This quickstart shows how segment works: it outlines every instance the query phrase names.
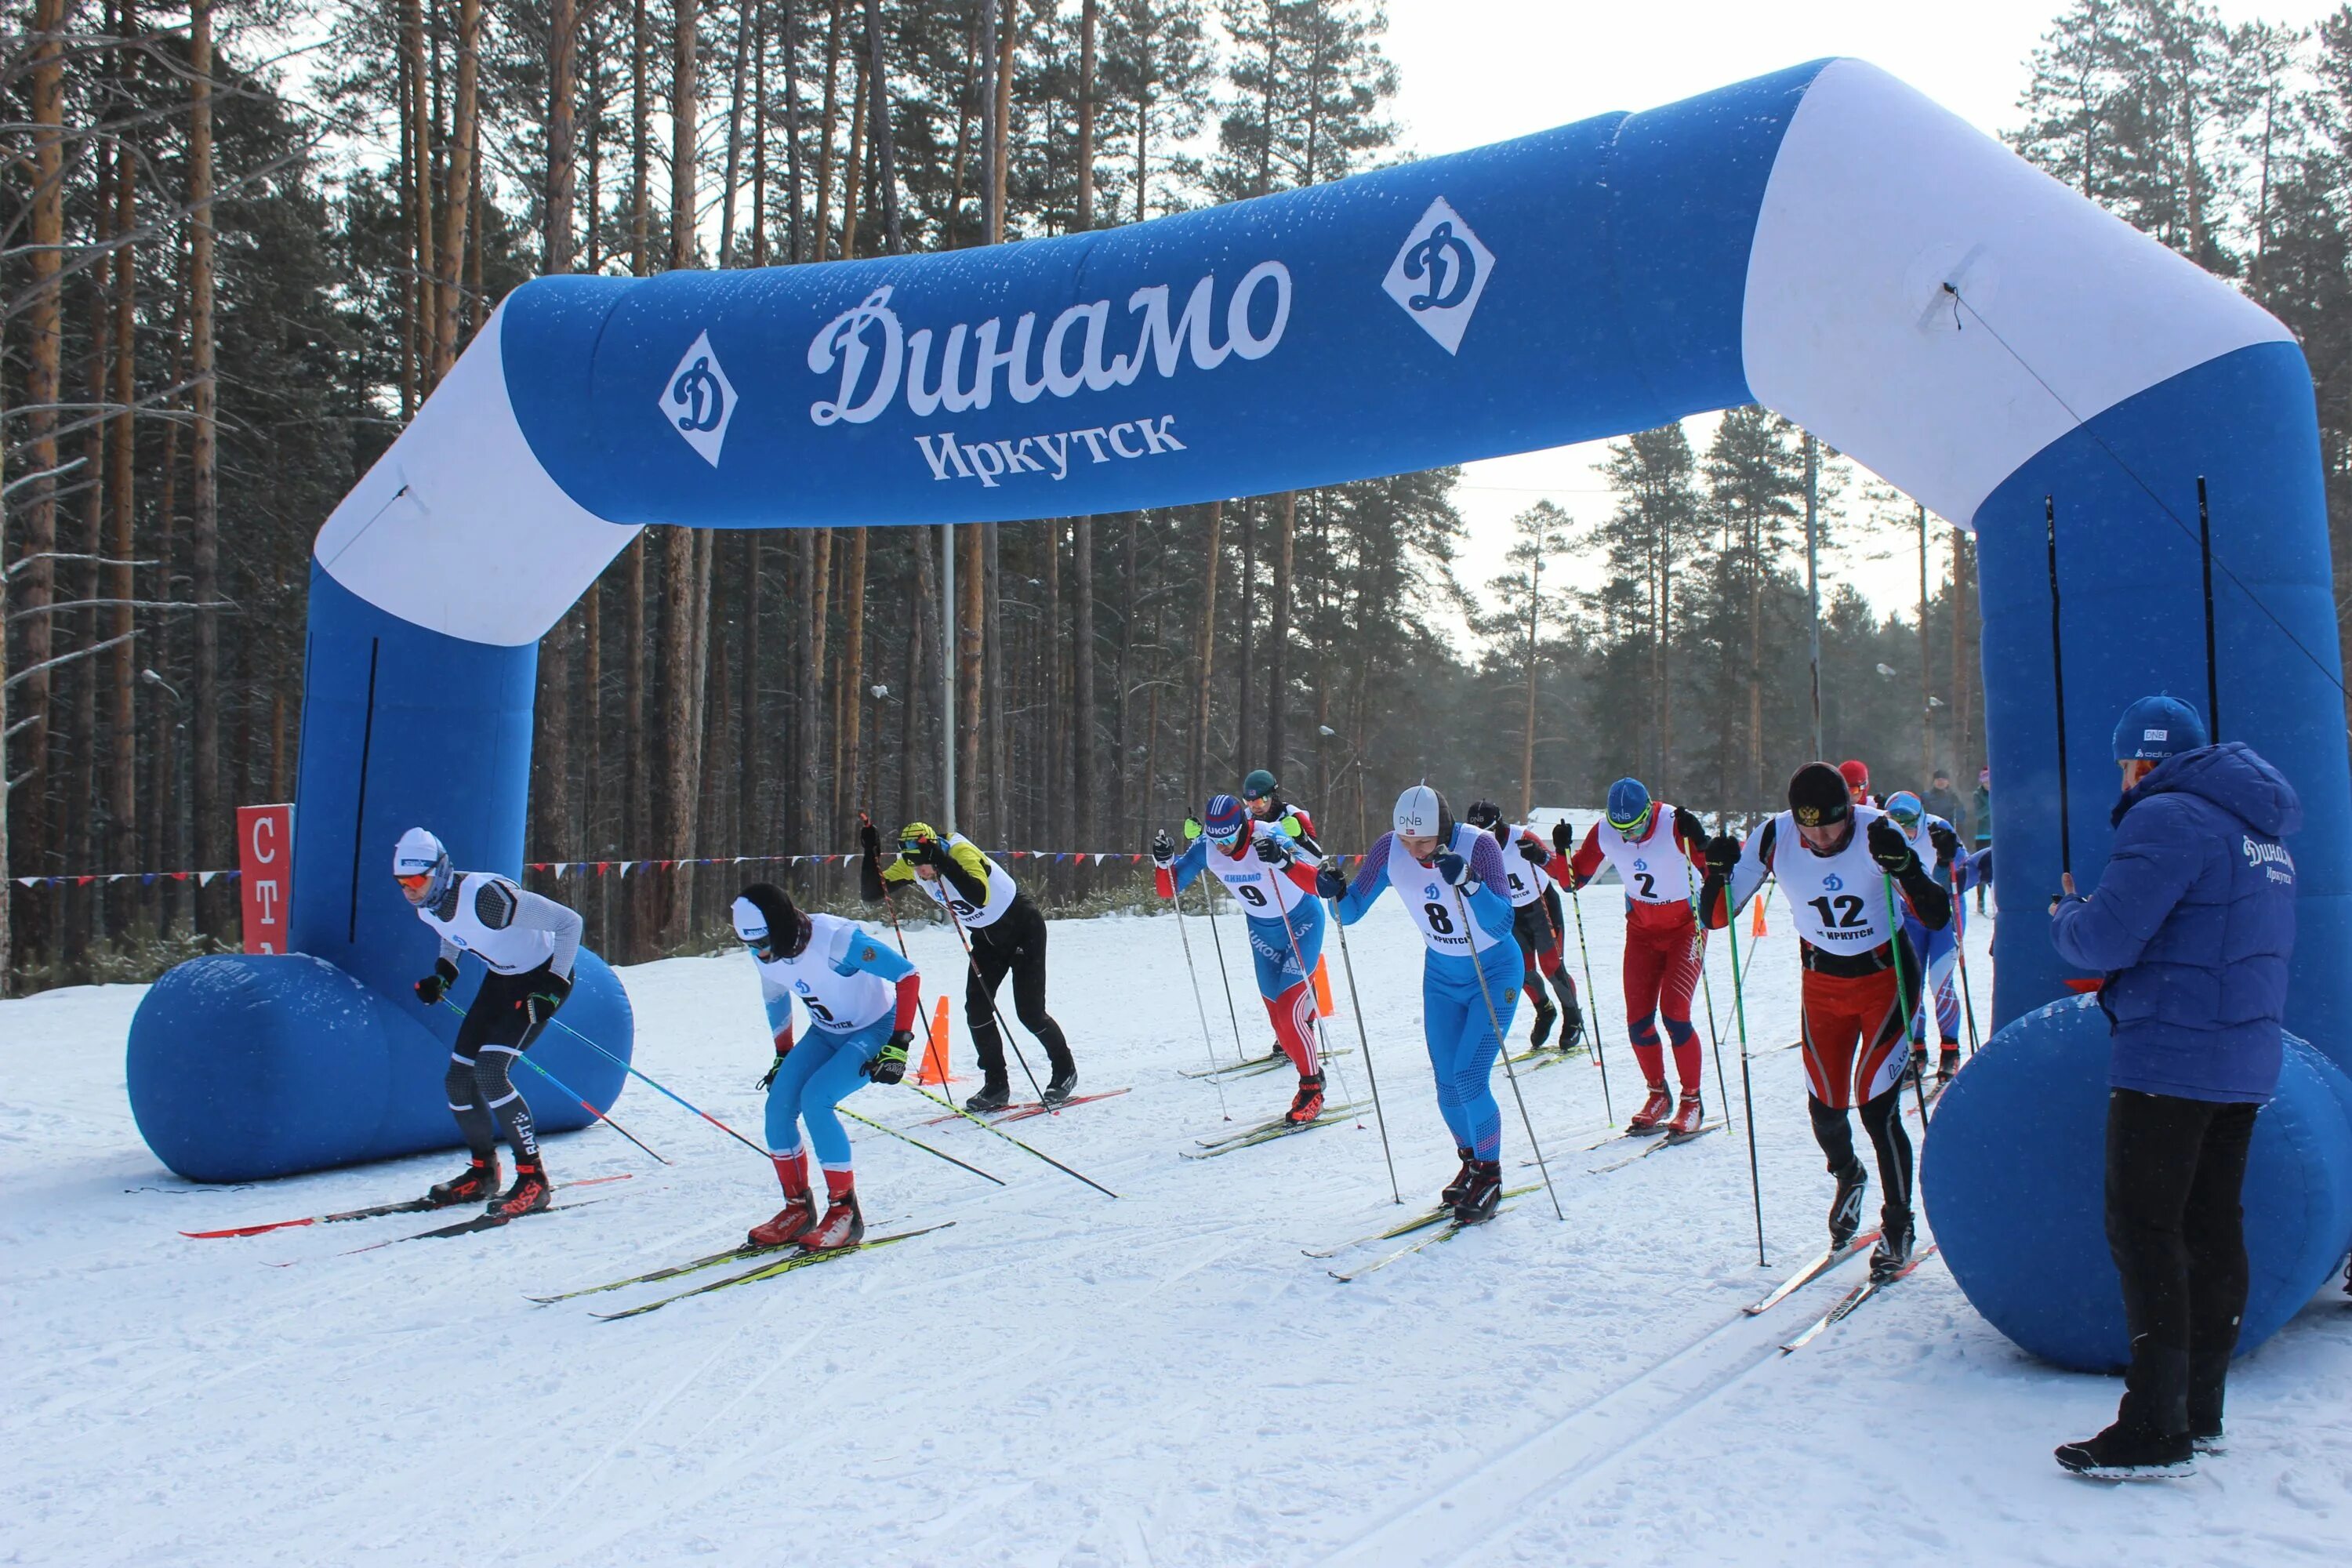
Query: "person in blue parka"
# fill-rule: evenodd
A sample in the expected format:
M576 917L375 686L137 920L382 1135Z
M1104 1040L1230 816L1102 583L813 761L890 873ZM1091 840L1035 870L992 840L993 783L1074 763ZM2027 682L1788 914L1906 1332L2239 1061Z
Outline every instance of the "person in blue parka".
M2123 784L2110 861L2089 896L2077 895L2071 875L2052 908L2052 941L2067 963L2106 975L2099 996L2113 1031L2105 1158L2105 1227L2121 1281L2133 1352L2116 1422L2094 1437L2056 1450L2066 1469L2106 1479L2189 1473L2195 1453L2221 1451L2224 1384L2249 1288L2240 1197L2256 1113L2275 1091L2282 1063L2282 1020L2295 931L2296 868L2282 837L2301 828L2302 806L2285 777L2242 742L2209 743L2201 719L2183 701L2155 695L2127 707L2114 738Z

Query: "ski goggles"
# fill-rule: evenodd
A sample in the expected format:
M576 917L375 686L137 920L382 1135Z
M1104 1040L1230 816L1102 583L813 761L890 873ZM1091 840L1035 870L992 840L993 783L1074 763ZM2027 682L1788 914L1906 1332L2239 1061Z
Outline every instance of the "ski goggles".
M1619 821L1613 816L1609 817L1610 826L1620 833L1628 837L1638 837L1645 835L1654 816L1655 805L1654 801L1643 807L1638 816L1627 821Z
M738 931L739 938L744 946L756 956L764 960L772 956L771 932L764 929L754 931Z
M900 855L909 860L919 858L925 852L925 847L938 841L919 837L900 839L899 847Z
M1916 828L1924 816L1924 805L1916 798L1906 792L1897 795L1885 805L1885 814L1906 831Z
M395 875L395 881L405 892L421 894L429 890L433 879L432 872Z

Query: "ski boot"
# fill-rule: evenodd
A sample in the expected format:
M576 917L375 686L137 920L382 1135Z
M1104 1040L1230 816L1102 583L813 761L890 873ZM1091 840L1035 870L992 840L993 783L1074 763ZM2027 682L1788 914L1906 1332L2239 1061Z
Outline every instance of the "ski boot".
M1937 1071L1937 1083L1939 1089L1949 1085L1959 1070L1961 1057L1958 1045L1946 1043L1940 1049Z
M2182 1479L2194 1475L2195 1443L2189 1432L2163 1436L2128 1427L2119 1421L2089 1439L2060 1446L2053 1453L2059 1464L2069 1472L2093 1479L2123 1480Z
M1502 1189L1500 1162L1473 1160L1467 1163L1465 1185L1454 1205L1455 1223L1465 1226L1482 1223L1492 1216L1499 1204Z
M1283 1043L1277 1038L1262 1059L1267 1061L1276 1061L1287 1059L1287 1051Z
M551 1207L551 1188L537 1156L518 1156L515 1183L507 1192L491 1200L486 1210L487 1215L509 1219L544 1211Z
M1558 1017L1558 1009L1545 997L1538 994L1533 996L1535 1013L1529 1043L1530 1049L1541 1048L1549 1037Z
M1564 1018L1558 1045L1559 1051L1564 1056L1580 1048L1584 1041L1585 1023L1580 1007L1572 997L1564 998L1563 1015Z
M1059 1108L1074 1097L1077 1083L1077 1074L1074 1062L1066 1060L1052 1065L1052 1074L1041 1095L1041 1102L1049 1109Z
M1627 1122L1625 1131L1630 1134L1645 1134L1664 1131L1664 1122L1674 1110L1675 1100L1663 1082L1648 1084L1647 1100Z
M1837 1186L1828 1221L1831 1249L1834 1251L1845 1248L1858 1231L1863 1201L1868 1184L1867 1171L1856 1161L1847 1171L1837 1174Z
M1441 1204L1449 1208L1457 1204L1468 1189L1473 1178L1474 1167L1477 1163L1470 1148L1457 1146L1457 1152L1461 1164L1454 1178L1441 1191Z
M857 1246L865 1237L865 1226L855 1189L853 1172L828 1170L824 1173L830 1203L825 1214L814 1228L799 1237L800 1246L813 1252L842 1249Z
M1704 1110L1702 1097L1696 1090L1685 1090L1672 1118L1665 1124L1670 1139L1683 1139L1696 1135L1704 1121Z
M488 1200L497 1194L500 1177L498 1158L494 1151L489 1156L473 1158L467 1171L449 1180L433 1184L426 1194L426 1202L435 1208Z
M1884 1283L1895 1278L1907 1267L1913 1256L1915 1237L1911 1217L1906 1215L1898 1229L1893 1223L1884 1226L1880 1239L1873 1249L1870 1260L1870 1278L1873 1282Z
M1907 1085L1919 1085L1923 1083L1927 1071L1927 1052L1924 1045L1915 1041L1913 1045L1903 1081Z
M1002 1078L992 1077L984 1080L982 1089L968 1098L964 1104L965 1110L977 1114L1002 1110L1010 1104L1009 1087Z
M1325 1080L1322 1072L1301 1075L1294 1100L1283 1119L1291 1126L1303 1126L1312 1123L1321 1116L1325 1103Z
M768 1221L749 1230L748 1245L765 1247L790 1244L817 1226L820 1218L808 1181L805 1152L788 1156L775 1156L774 1163L785 1197L785 1206Z

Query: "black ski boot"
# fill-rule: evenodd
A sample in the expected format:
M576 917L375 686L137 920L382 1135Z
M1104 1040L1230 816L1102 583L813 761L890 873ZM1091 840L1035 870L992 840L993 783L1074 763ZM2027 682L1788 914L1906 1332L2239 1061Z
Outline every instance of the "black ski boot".
M518 1156L515 1184L507 1192L493 1198L487 1206L486 1215L509 1219L544 1211L551 1206L551 1188L538 1158Z
M1455 1223L1465 1226L1482 1223L1492 1216L1499 1204L1502 1189L1500 1162L1471 1160L1466 1163L1466 1184L1454 1205Z
M1914 1042L1904 1080L1906 1085L1923 1085L1927 1071L1927 1057L1924 1044Z
M1456 1175L1441 1192L1441 1201L1444 1205L1450 1207L1457 1204L1470 1186L1475 1162L1473 1151L1467 1147L1456 1147L1461 1164Z
M1542 1047L1550 1035L1558 1017L1558 1009L1546 998L1538 994L1534 998L1535 1014L1529 1044L1531 1049Z
M1561 1026L1558 1046L1559 1051L1564 1056L1580 1048L1584 1041L1585 1023L1580 1007L1571 994L1562 997L1564 1021Z
M1010 1103L1009 1087L1003 1079L995 1077L985 1079L981 1089L968 1098L963 1105L965 1110L975 1114L991 1112L1005 1109Z
M1287 1052L1282 1042L1277 1038L1262 1060L1276 1061L1287 1059Z
M1863 1201L1868 1185L1867 1171L1857 1162L1838 1175L1836 1190L1828 1220L1831 1250L1842 1249L1850 1243L1858 1230Z
M1880 1239L1873 1249L1870 1260L1870 1279L1874 1282L1884 1283L1894 1279L1908 1266L1913 1255L1915 1234L1911 1218L1907 1214L1903 1218L1899 1229L1890 1223L1884 1226Z
M1938 1089L1948 1086L1959 1070L1961 1058L1958 1047L1946 1044L1940 1050L1937 1066L1937 1078Z
M1057 1108L1065 1104L1074 1096L1077 1083L1077 1074L1074 1062L1066 1061L1053 1065L1052 1075L1043 1091L1041 1103L1049 1108Z
M2087 1440L2060 1446L2053 1453L2059 1464L2069 1472L2093 1479L2121 1480L2183 1479L2193 1475L2195 1446L2189 1432L2162 1436L2130 1427L2119 1421Z
M496 1194L501 1176L497 1156L495 1152L486 1159L473 1158L467 1171L447 1181L435 1184L428 1190L425 1200L434 1207L452 1206L462 1204L484 1202Z

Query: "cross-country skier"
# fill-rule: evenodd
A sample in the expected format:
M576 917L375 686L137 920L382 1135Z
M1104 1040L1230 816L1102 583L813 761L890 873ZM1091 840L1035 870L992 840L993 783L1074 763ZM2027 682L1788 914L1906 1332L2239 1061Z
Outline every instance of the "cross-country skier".
M426 1196L436 1207L484 1200L487 1213L514 1217L550 1207L551 1192L529 1107L511 1079L514 1058L527 1050L572 991L573 968L584 924L579 913L492 873L456 871L441 841L423 826L404 833L395 848L394 872L402 892L441 944L431 973L414 983L416 994L429 1007L437 1005L459 976L459 957L467 951L480 958L488 970L459 1026L444 1081L446 1100L471 1155L467 1172L431 1187ZM515 1152L517 1180L502 1195L495 1142L502 1133Z
M1858 759L1850 759L1839 764L1837 770L1848 792L1851 803L1857 805L1878 805L1879 802L1871 794L1869 771L1866 764Z
M1901 1122L1905 1020L1920 970L1902 936L1902 911L1889 902L1890 880L1929 930L1949 922L1950 900L1895 825L1874 807L1855 805L1839 771L1816 761L1799 769L1788 786L1789 809L1769 819L1742 844L1726 834L1709 841L1700 909L1710 929L1724 926L1770 874L1783 886L1801 940L1801 1016L1811 1125L1837 1185L1828 1221L1832 1246L1842 1248L1858 1230L1867 1175L1854 1153L1847 1111L1857 1109L1874 1149L1884 1185L1881 1238L1871 1258L1874 1278L1889 1279L1909 1261L1914 1239L1912 1147Z
M1373 844L1351 885L1328 862L1318 872L1318 892L1333 900L1342 923L1355 924L1383 889L1392 886L1427 946L1423 981L1424 1034L1434 1071L1440 1111L1456 1140L1462 1168L1442 1194L1462 1224L1490 1218L1501 1196L1500 1110L1489 1082L1496 1057L1511 1022L1523 961L1514 936L1503 854L1490 835L1454 820L1437 790L1419 784L1399 795L1391 830Z
M1254 819L1282 828L1285 833L1309 854L1319 857L1321 852L1311 815L1303 807L1282 799L1276 775L1263 768L1250 771L1242 784L1241 800Z
M1314 896L1319 856L1305 849L1280 828L1251 817L1234 796L1220 794L1206 804L1202 832L1181 853L1165 829L1155 835L1151 847L1160 896L1172 900L1203 870L1214 875L1243 906L1261 995L1280 1044L1297 1074L1297 1092L1284 1119L1297 1126L1313 1121L1323 1112L1325 1082L1316 1040L1317 1005L1311 977L1320 954L1325 925L1322 908Z
M1924 954L1925 983L1920 994L1932 998L1940 1045L1937 1070L1938 1084L1947 1084L1958 1071L1960 1005L1953 981L1959 942L1964 937L1964 892L1968 873L1958 835L1948 820L1927 811L1919 795L1901 790L1888 798L1885 808L1933 877L1952 895L1953 915L1946 926L1931 930L1919 922L1916 914L1906 911L1904 929L1914 951ZM1926 1074L1925 1000L1909 1019L1912 1077L1920 1078Z
M760 1086L767 1090L765 1135L786 1202L779 1214L748 1232L751 1245L778 1246L795 1242L812 1251L856 1246L866 1228L854 1181L851 1146L835 1107L866 1080L892 1085L903 1079L919 1005L919 976L912 964L883 941L848 919L801 911L781 888L761 882L745 888L730 910L735 931L754 959L776 1055ZM823 1170L828 1202L819 1216L800 1129L803 1121ZM807 1037L795 1042L792 1014L795 997L806 1008L812 1027Z
M1648 1089L1645 1102L1627 1122L1628 1132L1696 1133L1703 1123L1702 1056L1690 1014L1703 961L1702 940L1690 901L1707 836L1695 814L1653 799L1643 784L1628 776L1610 786L1604 820L1596 822L1571 852L1572 834L1565 822L1554 826L1552 874L1573 894L1600 873L1604 863L1616 868L1627 899L1622 977L1630 1041ZM1674 1055L1681 1100L1668 1091L1658 1021L1661 1016Z
M898 853L884 866L877 834L870 824L862 827L861 891L867 901L884 901L891 886L911 885L947 910L971 947L965 997L967 1023L983 1074L983 1087L965 1102L974 1113L1001 1110L1010 1103L1010 1088L993 999L1007 974L1012 976L1016 1016L1043 1044L1050 1063L1050 1079L1042 1091L1043 1104L1059 1107L1074 1095L1078 1075L1061 1026L1046 1010L1046 925L1040 910L1006 871L960 833L941 834L927 823L912 822L900 830Z
M1554 878L1547 867L1555 858L1552 847L1529 826L1507 824L1496 803L1481 799L1468 807L1467 821L1493 835L1505 851L1507 890L1514 910L1514 931L1525 959L1522 990L1535 1008L1530 1046L1541 1047L1563 1016L1558 1048L1564 1054L1578 1048L1585 1027L1572 979L1563 963L1563 910ZM1559 996L1557 1009L1546 991L1547 980Z

